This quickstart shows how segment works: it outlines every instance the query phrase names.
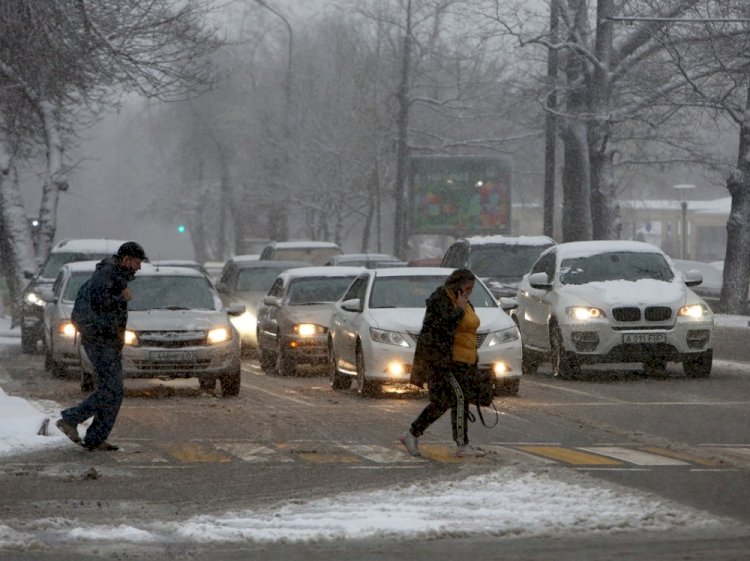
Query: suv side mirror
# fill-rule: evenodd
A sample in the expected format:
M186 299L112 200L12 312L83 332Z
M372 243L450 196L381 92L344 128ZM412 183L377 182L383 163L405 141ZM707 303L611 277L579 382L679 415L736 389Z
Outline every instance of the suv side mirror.
M553 284L549 281L547 273L541 272L537 272L539 273L534 273L529 276L529 283L532 288L547 290L551 290Z
M278 298L273 296L265 296L263 299L263 304L267 306L279 307L280 306L280 302Z
M701 273L697 270L690 270L684 273L684 279L685 285L689 287L694 286L700 285L703 281L703 277Z

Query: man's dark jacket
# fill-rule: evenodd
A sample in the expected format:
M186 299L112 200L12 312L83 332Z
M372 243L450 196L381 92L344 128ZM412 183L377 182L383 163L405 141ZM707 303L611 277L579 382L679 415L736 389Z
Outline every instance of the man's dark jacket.
M445 287L440 285L426 301L426 310L421 330L418 337L410 377L410 383L422 387L426 381L429 385L433 376L442 376L452 357L453 346L455 331L464 314L464 310L456 306L449 296Z
M133 271L119 264L118 258L114 256L105 259L98 263L94 274L79 290L78 300L82 291L87 291L84 295L88 303L88 308L85 312L83 321L79 321L76 325L84 340L96 341L102 344L113 345L122 349L128 314L127 302L122 295L123 291L134 277Z

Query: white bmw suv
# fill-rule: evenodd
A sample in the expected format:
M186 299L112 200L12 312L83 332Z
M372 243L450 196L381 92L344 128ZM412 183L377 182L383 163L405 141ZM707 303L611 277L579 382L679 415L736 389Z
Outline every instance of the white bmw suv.
M713 314L707 304L687 287L701 284L702 276L696 271L687 272L684 277L675 271L668 256L655 246L643 242L609 241L572 242L559 244L545 251L521 281L517 297L518 307L511 312L522 335L524 374L534 373L541 362L551 361L554 375L569 379L580 375L581 364L642 362L648 374L662 374L668 361L681 362L687 377L709 377L712 365L712 337L714 322Z

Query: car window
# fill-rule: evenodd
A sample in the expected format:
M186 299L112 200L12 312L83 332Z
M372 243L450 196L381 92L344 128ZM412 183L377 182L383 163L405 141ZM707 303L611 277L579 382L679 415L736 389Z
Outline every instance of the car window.
M376 277L373 283L369 303L369 308L425 308L427 299L438 287L444 284L445 276L424 276L404 277L398 277ZM472 304L475 308L498 307L496 302L481 283L476 283L470 299Z
M245 269L240 269L236 285L235 290L240 291L254 291L267 292L279 274L285 268L247 268Z
M664 256L658 253L636 252L612 252L580 257L563 259L560 268L560 283L565 284L573 284L577 285L596 282L622 280L633 281L647 279L670 281L675 277Z
M318 248L314 247L275 247L268 255L268 259L276 260L306 261L316 265L322 265L333 256L341 254L339 248L331 247ZM260 258L265 259L266 251Z
M219 282L230 288L233 284L232 280L234 279L236 275L237 267L232 264L227 264L223 270L220 277Z
M292 279L287 290L286 304L292 306L334 302L338 300L350 286L355 277L354 275L343 277L308 277Z
M277 278L269 290L268 295L273 297L280 298L283 293L283 279Z
M52 290L53 294L59 297L60 293L61 286L64 278L64 272L60 271L57 276L53 284Z
M73 302L80 287L93 275L93 271L88 271L84 272L76 272L72 273L65 287L63 295L63 300Z
M364 275L357 278L350 286L342 298L344 300L354 299L358 298L362 300L364 298L369 278L369 275Z
M203 277L155 275L145 275L136 277L129 285L133 295L128 304L129 311L140 311L152 309L216 309L216 303L210 283L207 278Z
M480 277L500 277L519 278L528 272L541 253L551 245L532 245L509 244L505 245L495 245L477 246L473 248L469 256L467 266L474 274Z
M556 254L553 252L543 256L535 263L529 273L536 273L543 272L548 275L548 279L552 279L554 275L554 271Z

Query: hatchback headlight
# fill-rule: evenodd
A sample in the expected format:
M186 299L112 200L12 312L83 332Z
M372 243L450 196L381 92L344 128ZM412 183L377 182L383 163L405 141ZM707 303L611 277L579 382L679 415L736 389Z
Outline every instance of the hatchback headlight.
M489 347L514 341L519 339L520 335L518 330L515 326L510 328L499 331L489 333L486 339L488 348Z
M216 344L221 343L227 341L231 339L231 333L228 327L220 327L209 330L207 337L207 342L210 344Z
M300 324L295 324L293 328L294 334L302 338L311 337L318 335L323 335L327 333L327 329L324 327L316 324L308 323L302 323Z
M567 307L566 311L570 319L577 321L585 321L598 320L606 318L606 315L604 311L598 308L592 307L577 306Z
M687 318L692 319L702 319L706 317L709 313L708 309L705 305L701 304L694 304L681 307L678 312L678 316Z
M388 344L407 348L411 346L402 333L394 331L381 330L371 327L370 330L370 335L372 340L379 343Z

